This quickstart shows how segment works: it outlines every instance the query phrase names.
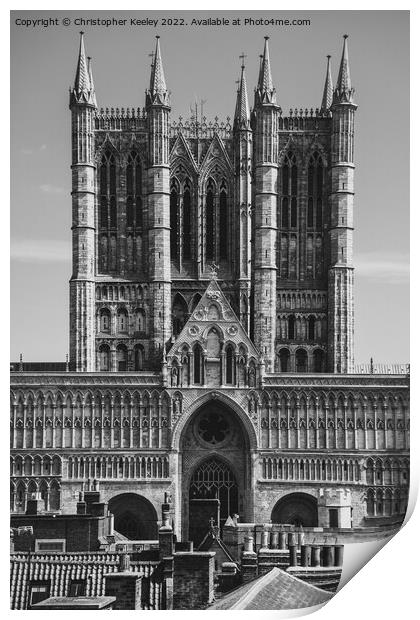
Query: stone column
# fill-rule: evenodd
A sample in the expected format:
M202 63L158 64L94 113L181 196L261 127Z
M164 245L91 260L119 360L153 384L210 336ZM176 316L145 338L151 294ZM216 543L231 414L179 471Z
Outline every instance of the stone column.
M326 567L330 567L334 566L334 547L330 545L324 545L323 548L323 554L322 552L323 560L323 566Z
M335 545L334 550L334 566L340 567L343 565L344 545Z
M244 550L241 556L241 568L243 580L244 584L245 583L253 579L257 576L258 566L257 559L257 555L254 551L254 541L252 536L248 536L244 538Z
M312 545L311 550L311 566L314 567L319 567L321 562L319 561L321 560L320 555L320 546L318 545Z
M310 561L311 549L309 545L302 545L300 550L301 556L300 558L301 562L301 566L306 567L310 565Z

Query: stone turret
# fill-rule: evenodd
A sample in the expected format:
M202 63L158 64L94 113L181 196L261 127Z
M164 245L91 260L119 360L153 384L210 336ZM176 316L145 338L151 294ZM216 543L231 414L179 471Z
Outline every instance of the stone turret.
M70 366L77 371L95 371L95 198L94 119L96 104L91 66L87 62L85 53L83 33L81 33L79 54L74 87L70 91L70 102L72 133L72 247L73 266L70 284Z
M244 64L242 64L240 81L238 89L234 121L234 158L235 180L235 211L238 224L237 231L238 242L237 271L237 276L239 284L239 298L240 320L249 335L250 327L251 264L251 231L252 227L251 208L252 197L251 192L252 131L250 124L250 117Z
M274 368L276 321L276 287L277 271L276 262L277 206L278 148L278 121L279 107L276 103L276 95L272 79L269 55L268 37L266 37L263 57L261 63L259 80L255 95L255 100L253 124L254 134L255 194L254 231L255 229L253 276L253 312L254 318L253 339L264 359L267 371L272 372Z
M354 366L354 306L353 291L354 279L353 256L353 216L354 182L354 115L357 107L354 101L354 90L351 84L347 40L347 35L345 35L339 73L331 108L332 113L331 180L329 246L330 250L328 278L328 298L329 303L328 322L328 357L329 371L340 373L352 373Z
M148 147L148 225L149 275L151 298L151 311L153 318L151 339L152 351L160 363L162 359L161 349L171 336L171 275L170 252L170 215L169 211L170 199L169 142L169 95L166 85L160 48L159 37L156 37L156 47L153 62L149 89L146 95L146 104L149 142Z

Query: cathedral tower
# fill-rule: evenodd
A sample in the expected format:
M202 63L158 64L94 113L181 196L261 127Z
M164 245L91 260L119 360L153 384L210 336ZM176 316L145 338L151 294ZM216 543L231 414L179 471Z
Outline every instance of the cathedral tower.
M254 319L254 342L264 358L268 372L273 372L274 368L276 321L276 279L277 273L276 258L278 150L278 116L279 108L276 104L276 96L271 74L268 44L268 37L266 37L263 57L261 63L258 84L255 94L254 119L254 130L255 202L254 225L255 232L253 277Z
M160 349L171 337L171 274L170 251L170 210L169 129L169 95L165 81L159 41L157 36L156 47L153 61L149 91L146 95L146 105L148 124L148 224L149 276L150 285L151 311L153 318L151 340L152 350L157 354Z
M347 40L347 35L345 35L342 55L337 84L335 89L331 108L332 118L330 225L329 239L330 251L330 263L328 275L328 346L329 372L352 373L354 364L354 311L353 288L354 273L353 262L353 214L354 180L354 114L357 107L354 102L354 90L351 85Z
M235 218L238 223L237 236L238 250L237 255L239 290L239 298L240 320L249 334L250 312L251 262L251 229L252 225L251 214L251 172L252 150L252 135L244 64L242 64L241 75L237 97L233 129L234 152L235 188Z
M95 370L95 182L94 133L93 120L96 104L91 67L86 58L84 46L83 33L81 33L79 55L74 86L70 93L70 101L72 136L72 274L70 282L70 364L75 370L87 372Z

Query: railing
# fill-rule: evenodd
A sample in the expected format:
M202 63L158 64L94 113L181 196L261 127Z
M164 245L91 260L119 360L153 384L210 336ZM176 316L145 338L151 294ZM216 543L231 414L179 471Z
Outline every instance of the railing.
M354 374L376 374L389 375L393 374L397 375L410 374L410 364L381 364L367 363L355 365L354 370Z
M232 126L230 122L230 117L227 117L226 121L219 121L219 117L215 117L214 121L207 121L206 117L203 117L201 121L196 120L195 117L185 120L180 116L178 121L172 121L169 128L170 138L175 138L178 134L182 134L186 138L211 138L217 134L223 139L230 139L232 136Z

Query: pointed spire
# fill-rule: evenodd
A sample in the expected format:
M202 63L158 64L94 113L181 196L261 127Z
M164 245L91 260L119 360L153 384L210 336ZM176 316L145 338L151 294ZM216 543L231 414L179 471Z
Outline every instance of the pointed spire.
M234 123L244 128L248 127L250 118L249 109L247 90L246 78L245 73L245 66L246 65L242 64L241 69L241 76L240 81L239 88L237 92L237 97Z
M330 63L331 56L327 54L327 68L325 82L321 107L322 110L327 110L331 107L333 96L333 88L331 70L331 61Z
M262 91L272 91L273 87L270 64L268 43L269 37L266 35L265 40L264 50L261 67L259 89Z
M85 52L84 39L84 33L80 31L80 36L79 55L74 87L77 92L81 92L85 90L89 90L89 79L88 70Z
M88 63L88 73L90 85L90 93L93 105L97 107L96 95L95 90L93 78L92 67L92 61L91 57L87 57Z
M149 103L163 104L167 104L169 99L165 79L161 54L159 36L156 36L156 45L155 52L153 56L153 59L149 92Z
M84 33L80 31L80 36L79 53L75 79L74 86L70 94L70 106L77 104L83 104L96 105L93 101L91 95L91 85L88 65L85 52L84 39Z
M334 102L353 103L353 98L354 90L351 85L350 71L348 53L348 47L347 43L348 35L344 35L343 49L342 54L339 71L336 88L334 94Z
M257 90L256 91L256 103L265 103L276 104L276 97L275 90L273 86L269 54L269 49L268 42L269 38L267 35L265 38L264 52L261 60Z
M259 85L261 83L262 79L262 74L263 58L263 54L260 54L259 57L259 65L258 80L257 84Z

